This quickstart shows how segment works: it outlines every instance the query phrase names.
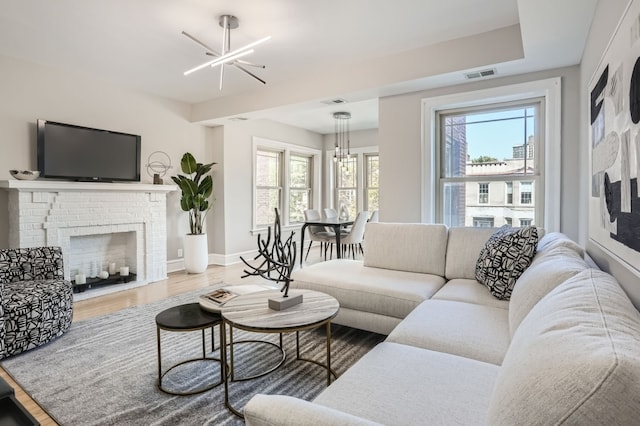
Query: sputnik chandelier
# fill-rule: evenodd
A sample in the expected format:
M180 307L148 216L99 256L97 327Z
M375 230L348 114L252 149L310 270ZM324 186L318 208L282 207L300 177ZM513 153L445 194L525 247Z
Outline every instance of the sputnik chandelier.
M334 159L333 157L334 162L339 162L350 157L350 133L349 120L352 115L348 112L336 112L332 114L335 121L335 130Z
M232 29L238 28L239 24L238 18L232 15L222 15L219 19L219 24L223 29L222 47L221 52L216 51L206 44L184 31L183 30L182 34L206 49L205 54L214 58L183 73L186 76L203 68L220 66L220 78L219 89L222 90L224 78L224 65L231 65L264 84L267 83L245 67L265 68L265 65L260 65L239 59L254 52L254 47L269 40L272 36L268 36L246 45L238 49L231 50L230 34Z

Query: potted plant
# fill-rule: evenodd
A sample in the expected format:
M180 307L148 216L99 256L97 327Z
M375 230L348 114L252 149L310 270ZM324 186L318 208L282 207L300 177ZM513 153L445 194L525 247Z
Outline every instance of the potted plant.
M209 201L213 191L213 181L209 173L214 163L203 164L197 162L192 154L188 152L183 155L180 163L182 172L186 175L172 176L172 180L178 185L182 192L182 196L180 201L181 209L189 213L189 221L190 233L184 236L184 255L185 269L190 273L201 273L205 271L208 265L208 252L207 237L203 230L204 221L207 213L214 203Z

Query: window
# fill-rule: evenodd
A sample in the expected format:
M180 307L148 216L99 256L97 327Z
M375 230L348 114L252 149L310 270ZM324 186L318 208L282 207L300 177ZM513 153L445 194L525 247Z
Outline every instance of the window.
M509 226L512 226L512 218L508 217L505 217L505 224Z
M365 189L366 193L365 200L365 210L369 211L370 213L379 209L379 154L365 154Z
M253 144L255 159L254 166L253 231L258 231L274 224L276 207L279 211L281 226L297 226L304 221L304 210L320 206L320 166L322 152L311 148L254 137Z
M539 183L542 179L541 169L542 147L540 141L543 125L543 98L514 102L484 105L466 108L437 111L438 159L438 201L437 220L451 226L493 226L494 218L499 223L505 223L507 217L514 217L513 196L514 182L519 185L521 198L517 213L524 213L533 218L543 213L533 201L542 198L542 194L534 195L532 190L544 187ZM500 185L505 189L504 196L498 196L499 192L492 192L493 196L489 196L491 187L499 191ZM522 188L528 189L528 197L522 198Z
M473 226L475 227L490 228L494 226L494 218L482 217L474 217L473 220Z
M355 218L358 211L357 194L358 190L357 179L358 167L357 156L353 155L343 159L335 164L336 199L335 208L340 212L343 205L347 209L350 218Z
M483 204L488 204L489 202L489 184L487 183L479 183L478 186L478 203Z
M256 209L255 216L255 222L258 227L263 226L267 226L273 223L275 219L275 214L274 209L278 207L278 211L282 212L281 200L282 184L282 172L281 168L282 160L282 152L262 150L258 150L256 154L256 200L255 205Z
M311 171L312 157L292 154L290 157L289 192L289 223L300 223L304 222L304 210L309 209L310 205L312 186L312 175Z
M532 204L532 189L533 183L531 182L521 182L520 185L520 203L523 204Z
M528 218L524 218L520 219L520 225L521 227L528 226L532 225L532 219Z

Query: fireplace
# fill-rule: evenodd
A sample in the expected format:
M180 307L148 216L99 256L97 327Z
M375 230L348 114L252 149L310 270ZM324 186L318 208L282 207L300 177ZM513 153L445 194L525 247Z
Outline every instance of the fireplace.
M9 227L9 246L16 247L61 246L63 252L65 268L65 278L71 280L79 271L89 275L94 267L107 270L109 263L115 263L117 267L128 266L131 272L136 274L136 284L144 284L165 279L167 274L166 255L166 193L175 190L175 186L165 185L89 183L42 181L3 181L0 186L8 189Z

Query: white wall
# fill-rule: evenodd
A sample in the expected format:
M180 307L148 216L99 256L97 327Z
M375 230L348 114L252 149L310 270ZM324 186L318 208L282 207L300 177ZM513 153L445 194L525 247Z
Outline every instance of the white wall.
M588 137L587 132L589 128L589 82L596 70L610 40L629 3L629 0L600 0L595 10L594 17L585 48L581 65L580 82L580 91L582 98L580 106L580 138L583 142L581 147L580 160L582 167L580 171L581 181L585 183L580 188L580 227L581 243L586 244L587 250L599 267L615 276L622 285L636 306L640 308L640 281L638 277L615 258L588 240L588 206L590 182L591 181L588 160Z
M166 183L170 181L169 175L179 173L179 161L184 151L191 151L199 160L205 154L205 127L189 122L190 105L128 90L103 81L80 74L72 74L15 59L0 56L0 69L2 73L0 80L0 92L2 96L0 107L0 179L11 179L8 169L36 169L36 128L35 123L38 118L85 126L137 134L142 135L141 156L141 180L150 184L152 180L145 167L149 153L159 150L164 151L170 156L174 167L165 178ZM168 259L177 257L177 249L182 245L182 236L188 228L187 216L179 208L179 195L175 192L169 195L167 208L168 246ZM0 246L6 246L7 225L6 208L0 208ZM6 194L1 194L0 205L4 207L3 198Z
M574 206L578 204L580 183L579 176L580 166L577 160L580 150L578 127L579 83L579 67L575 66L511 77L499 78L449 87L383 98L380 99L379 114L380 190L380 220L402 222L421 222L421 179L422 139L423 135L422 122L422 100L434 97L478 90L556 77L562 77L562 120L561 139L562 147L561 230L572 238L578 240L579 232ZM425 170L425 179L434 179L432 170Z

